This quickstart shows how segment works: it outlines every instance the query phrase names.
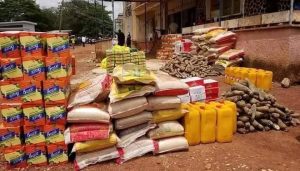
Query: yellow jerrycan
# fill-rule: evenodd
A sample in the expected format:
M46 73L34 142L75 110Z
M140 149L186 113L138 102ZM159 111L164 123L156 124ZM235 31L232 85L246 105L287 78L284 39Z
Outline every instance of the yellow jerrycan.
M184 135L187 140L189 145L198 145L200 142L200 117L199 110L198 110L190 105L183 106L183 108L184 109L185 109L189 111L189 112L185 114L184 119L184 128L185 132Z
M264 90L269 91L272 89L272 84L273 72L269 71L265 71L265 80L263 88Z
M245 80L247 78L248 74L248 69L246 68L242 68L240 72L240 76L242 80Z
M217 115L217 119L216 140L221 143L231 142L233 138L233 118L232 109L226 106L222 105L218 106L216 106Z
M201 106L199 111L200 111L201 122L200 127L201 127L200 131L200 139L201 143L210 143L215 142L216 138L216 121L217 117L216 114L216 110L211 107L207 106Z
M255 85L257 85L256 82L257 76L257 72L254 70L250 70L248 73L248 77L246 77L250 80L249 81Z
M235 103L227 100L223 100L225 101L221 101L220 103L230 108L231 108L232 112L232 116L233 115L232 117L233 121L232 119L233 125L233 133L236 133L237 129L237 107Z

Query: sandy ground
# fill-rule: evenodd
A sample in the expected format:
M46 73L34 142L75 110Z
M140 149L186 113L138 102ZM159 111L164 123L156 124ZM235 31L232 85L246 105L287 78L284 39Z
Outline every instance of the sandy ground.
M218 170L223 171L240 170L283 171L296 171L300 169L300 126L291 128L286 132L276 131L264 132L260 132L243 135L239 134L235 135L232 143L223 143L202 144L195 146L191 146L188 151L171 153L154 156L151 154L129 161L121 165L117 165L113 161L97 164L84 169L88 171L109 170L170 170ZM96 67L92 60L95 56L94 52L94 46L88 45L84 49L77 46L73 53L76 55L77 63L77 74L73 80L85 78L91 77L90 70ZM300 113L300 86L294 86L288 89L281 88L278 83L274 83L272 92L279 102ZM47 166L43 167L26 169L29 170L72 170L74 165L70 163L64 165L52 167ZM154 70L158 69L164 62L152 59L147 62L147 66ZM223 83L223 77L214 77L220 82L221 92L226 90L230 87ZM0 170L4 170L4 163L2 159Z

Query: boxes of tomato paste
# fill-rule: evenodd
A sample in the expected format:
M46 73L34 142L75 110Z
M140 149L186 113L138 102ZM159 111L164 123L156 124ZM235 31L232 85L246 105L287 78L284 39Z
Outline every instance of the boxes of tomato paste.
M62 125L66 124L66 120L67 112L66 103L64 104L47 104L45 105L46 117L46 124L62 124Z
M28 80L30 81L21 81L20 84L21 89L20 93L21 99L24 104L43 104L42 90L41 83L40 81Z
M43 92L45 104L65 104L68 102L70 91L69 82L65 79L61 80L47 80L43 81Z
M6 127L16 127L23 126L23 117L22 104L20 103L15 103L3 104L4 103L0 104L0 112L2 119L3 125Z
M20 93L21 89L20 84L18 82L10 81L0 81L0 102L5 103L22 103Z
M43 104L23 104L24 123L24 125L29 126L33 126L38 125L36 126L45 125L45 110Z
M48 153L47 158L48 158L48 162L51 166L52 164L54 165L63 163L67 163L68 161L68 159L67 146L65 145L49 144L51 145L47 145L47 149Z
M3 124L0 124L0 151L1 151L6 148L14 146L19 146L21 145L20 132L20 127L4 127Z
M61 33L55 34L47 33L46 35L47 49L48 57L70 57L70 56L69 37L67 33Z
M24 126L24 132L25 144L28 145L45 145L44 127L45 126Z
M20 47L21 55L22 57L29 56L41 56L42 54L42 46L41 37L41 33L37 32L21 32L19 33Z
M64 141L64 136L65 126L63 125L55 124L51 124L49 125L44 125L44 129L46 141L47 144L63 144L61 145L65 144Z
M20 57L19 42L19 32L1 32L0 35L0 58L18 58Z
M23 57L22 59L23 71L24 76L24 80L32 80L41 81L45 80L45 64L44 57L40 56L31 56L27 57Z
M22 63L22 62L21 58L0 58L1 68L2 76L3 80L18 81L23 80Z
M6 148L4 151L4 157L7 163L7 165L8 169L15 168L22 168L27 166L26 158L25 147L23 146L18 146L14 147Z
M43 145L26 145L25 149L26 153L27 165L32 166L30 165L38 166L42 166L47 165L47 160L46 147Z

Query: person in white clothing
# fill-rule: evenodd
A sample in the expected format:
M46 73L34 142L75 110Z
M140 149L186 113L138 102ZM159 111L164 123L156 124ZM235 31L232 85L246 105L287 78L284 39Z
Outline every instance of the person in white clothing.
M82 36L82 43L83 47L85 47L86 39L86 37L84 36Z

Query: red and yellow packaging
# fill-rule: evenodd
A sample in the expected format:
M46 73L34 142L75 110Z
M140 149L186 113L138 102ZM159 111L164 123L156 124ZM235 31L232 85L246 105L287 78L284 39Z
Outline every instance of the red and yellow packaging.
M24 80L32 80L32 79L37 81L41 81L45 80L46 75L45 72L45 60L43 56L30 56L28 57L24 57L22 58L23 72L24 76Z
M22 168L27 166L26 158L25 147L23 146L18 146L14 147L6 148L4 151L4 157L7 163L7 165L8 169L15 168Z
M45 126L24 126L24 132L25 144L28 145L45 145L44 127Z
M49 144L51 145L47 145L47 149L48 155L47 154L48 162L51 166L52 164L54 165L58 164L67 163L68 161L68 159L67 146L65 145Z
M48 57L70 57L70 56L69 37L67 33L55 33L57 34L48 33L46 34L47 49Z
M69 75L70 77L70 72L72 72L71 63L71 58L69 57L46 57L45 59L46 69L46 73L47 79L64 79L68 78Z
M40 81L28 80L30 81L21 81L20 84L21 89L20 93L21 99L24 104L43 104L42 88L41 83Z
M20 103L15 103L3 104L4 103L0 104L0 113L2 118L2 122L5 127L16 127L23 126L23 117L22 104Z
M43 81L43 93L45 104L66 104L68 101L70 93L69 81L68 79L65 79L61 80L47 80Z
M65 144L64 139L64 137L65 125L56 124L53 124L49 125L44 125L44 127L46 142L48 144L60 144L64 145Z
M40 126L45 125L45 110L43 104L23 104L24 123L24 125L29 126Z
M72 67L72 75L76 75L76 60L75 56L72 56L72 60L71 58L72 63L71 61Z
M20 57L19 40L19 33L17 32L4 32L0 33L0 58L18 58Z
M21 58L0 58L1 68L2 76L4 80L17 81L23 80L22 63L22 62Z
M1 152L4 147L4 149L6 148L14 146L19 146L21 145L20 132L20 127L4 127L3 124L0 124L0 150Z
M20 94L21 88L19 84L19 82L9 81L0 81L0 102L5 103L20 103L22 102Z
M29 56L41 56L42 54L42 50L41 33L39 32L20 32L19 35L20 45L20 49L21 55L22 57Z
M34 165L35 166L43 166L47 165L47 158L46 147L43 145L26 145L25 149L26 153L26 157L28 166Z
M66 124L67 110L66 104L47 104L45 105L46 119L46 124L59 124L64 125Z

